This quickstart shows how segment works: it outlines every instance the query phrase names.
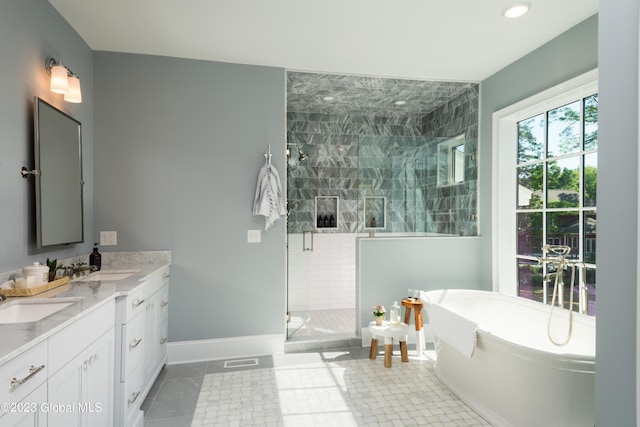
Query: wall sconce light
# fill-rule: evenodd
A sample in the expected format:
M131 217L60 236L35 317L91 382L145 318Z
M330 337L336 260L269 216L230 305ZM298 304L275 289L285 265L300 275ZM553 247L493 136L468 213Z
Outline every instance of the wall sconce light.
M45 66L47 73L51 76L50 89L52 92L64 95L64 100L71 103L82 103L82 98L80 81L77 75L73 73L70 69L52 57L48 57L45 61Z

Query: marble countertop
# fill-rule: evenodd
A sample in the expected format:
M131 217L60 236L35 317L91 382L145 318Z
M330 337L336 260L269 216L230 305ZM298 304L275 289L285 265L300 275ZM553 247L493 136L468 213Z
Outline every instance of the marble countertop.
M0 324L0 365L1 365L48 338L72 323L82 318L104 304L120 296L125 296L139 285L149 275L170 264L170 260L165 257L153 258L132 256L119 259L113 259L102 266L100 273L134 270L136 272L122 280L92 280L90 275L75 279L62 286L31 297L19 297L9 298L7 302L19 299L34 299L79 298L77 302L39 321L24 323Z

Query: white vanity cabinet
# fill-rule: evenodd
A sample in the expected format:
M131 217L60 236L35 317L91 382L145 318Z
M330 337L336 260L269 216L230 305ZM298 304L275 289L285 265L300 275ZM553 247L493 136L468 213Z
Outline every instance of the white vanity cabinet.
M114 389L113 384L115 335L114 331L115 313L115 303L111 301L49 338L49 354L50 376L48 382L48 400L47 405L48 425L52 427L63 426L101 426L108 427L113 425L113 403Z
M42 412L42 407L47 401L48 352L47 341L43 341L35 346L4 364L0 368L0 402L3 406L0 411L0 426L47 426L46 413Z
M3 416L0 416L0 425L4 426L21 427L47 427L47 414L41 411L41 406L47 403L47 384L41 384L30 394L20 403L24 406L14 406L10 412L6 412Z
M150 287L149 292L154 292L148 299L145 314L145 339L147 344L144 349L144 380L147 385L152 385L159 371L166 362L167 354L166 344L167 340L168 300L168 286L169 274L167 270L153 277L149 285Z
M116 361L116 371L115 426L138 426L142 424L143 416L140 406L147 395L159 373L167 361L166 336L166 325L168 298L169 267L167 266L151 274L137 287L125 297L118 298L116 305L116 353L119 357Z

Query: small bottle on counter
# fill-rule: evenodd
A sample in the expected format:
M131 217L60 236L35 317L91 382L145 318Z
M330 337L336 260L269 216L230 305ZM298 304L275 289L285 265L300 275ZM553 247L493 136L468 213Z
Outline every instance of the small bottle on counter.
M90 266L94 266L96 271L99 271L101 268L101 255L98 251L98 243L94 244L93 252L90 254L89 259L89 264Z
M335 221L334 215L330 215L329 221L329 225L330 227L334 227L336 226Z

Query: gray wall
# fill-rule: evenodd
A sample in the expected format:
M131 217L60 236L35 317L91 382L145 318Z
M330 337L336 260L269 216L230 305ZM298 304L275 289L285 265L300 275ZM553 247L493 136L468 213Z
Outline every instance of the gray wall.
M285 116L285 77L283 69L139 55L95 52L96 129L95 178L95 220L98 230L118 230L118 244L113 250L173 250L170 294L169 341L179 341L283 333L285 308L285 256L284 219L264 233L264 218L251 216L258 172L263 164L268 145L272 144L273 162L284 178ZM248 229L262 229L262 243L247 244Z
M430 237L405 239L384 238L360 239L357 246L359 262L357 272L359 287L361 310L360 315L361 325L365 326L372 320L371 309L374 305L381 304L387 307L406 296L408 289L426 290L456 288L471 289L486 289L481 279L484 268L482 264L483 237Z
M47 1L38 0L0 1L0 145L2 151L0 165L0 272L17 270L36 261L45 262L46 258L67 258L90 252L91 242L94 238L93 221L93 63L92 52L87 45ZM23 165L31 169L34 165L33 140L33 100L36 95L71 115L82 123L83 152L83 167L86 184L84 188L84 217L85 243L66 246L54 246L43 249L36 249L35 235L34 176L24 180L18 173ZM63 101L63 96L49 92L49 78L43 66L46 56L52 56L68 65L81 79L83 103L73 104Z
M597 277L601 279L597 296L596 377L596 426L636 426L637 378L637 352L638 212L638 34L639 0L634 0L600 1L599 26L599 124L598 187L598 254Z

